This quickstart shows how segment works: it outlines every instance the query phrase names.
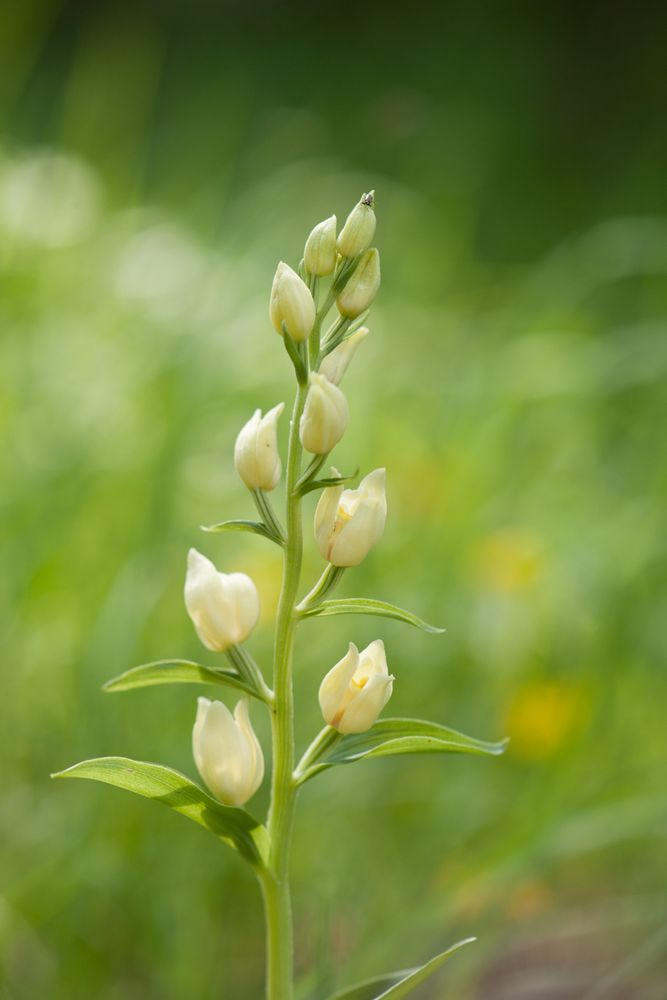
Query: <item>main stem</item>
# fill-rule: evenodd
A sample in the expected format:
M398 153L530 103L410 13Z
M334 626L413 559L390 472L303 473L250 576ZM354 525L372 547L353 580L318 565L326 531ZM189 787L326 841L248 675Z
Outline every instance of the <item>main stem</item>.
M296 618L294 612L301 572L302 550L301 498L296 494L295 487L300 474L301 452L299 425L305 402L307 385L299 384L295 400L289 436L287 467L286 541L281 592L277 612L273 682L275 695L272 711L273 766L270 809L268 823L270 850L267 868L261 878L267 926L267 970L266 993L268 1000L290 1000L293 996L293 926L289 882L289 866L291 839L297 790L293 779L294 761L294 716L292 674L292 661Z

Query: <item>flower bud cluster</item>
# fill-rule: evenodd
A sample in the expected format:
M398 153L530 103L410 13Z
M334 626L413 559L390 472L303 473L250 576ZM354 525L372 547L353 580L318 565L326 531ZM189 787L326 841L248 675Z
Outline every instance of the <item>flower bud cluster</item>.
M349 416L347 400L339 385L361 341L369 334L366 326L349 326L370 307L380 285L379 253L371 245L375 232L374 192L369 193L352 209L338 235L336 216L325 219L312 230L305 244L301 276L284 262L278 264L271 291L269 313L274 328L286 341L300 383L308 386L297 430L302 447L315 456L326 456L344 436ZM198 771L211 793L226 806L242 806L258 789L265 773L262 749L250 723L247 699L239 701L233 713L221 702L200 698L192 738L193 754ZM253 581L243 573L221 574L210 560L192 548L189 553L184 595L186 607L201 642L212 652L228 651L232 658L246 655L234 648L248 638L259 618L259 596ZM385 469L377 469L363 478L357 489L344 489L343 483L323 489L315 514L315 538L321 554L333 567L351 567L360 563L382 536L386 520ZM389 674L383 642L378 639L360 652L352 642L345 657L326 674L318 692L324 721L342 734L362 733L373 725L392 693L393 677ZM258 408L239 432L234 449L234 463L241 480L254 494L261 512L271 511L264 493L276 489L282 470L277 431L284 404L280 402L264 414ZM327 305L337 304L338 319L319 344L320 322L315 303L317 281L332 278Z

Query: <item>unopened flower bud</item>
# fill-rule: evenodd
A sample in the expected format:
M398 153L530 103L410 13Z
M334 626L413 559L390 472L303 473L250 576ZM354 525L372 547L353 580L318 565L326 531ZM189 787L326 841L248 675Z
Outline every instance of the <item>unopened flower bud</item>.
M304 261L306 269L313 275L320 276L330 275L335 270L337 252L336 247L336 216L334 215L320 223L312 230L306 242L304 252Z
M329 354L325 358L320 366L320 373L325 375L335 385L339 384L353 357L360 342L368 335L369 331L367 327L363 326L342 342Z
M347 400L341 390L321 374L312 372L309 377L309 387L304 410L300 423L300 437L303 447L308 451L315 454L327 454L341 439L346 429L349 415Z
M382 536L385 525L387 509L385 490L385 469L381 468L370 473L361 482L357 489L344 489L342 485L329 487L323 491L315 512L315 536L318 547L323 557L335 566L346 567L358 565Z
M271 291L269 312L271 321L278 333L283 334L283 323L290 337L295 341L303 341L307 340L314 325L316 313L315 306L311 293L306 285L296 272L284 262L279 262L275 275Z
M356 256L368 248L372 242L376 226L376 216L373 208L374 198L374 191L364 195L348 216L337 240L338 252L344 257L351 258Z
M348 653L325 676L319 690L319 702L324 719L331 726L341 733L346 734L365 732L373 725L391 696L394 678L388 672L383 640L376 640L360 653L354 643L350 643Z
M230 646L244 641L254 628L259 616L259 597L254 583L246 574L240 573L223 574L218 571L213 563L192 547L188 554L188 562L184 596L187 611L195 626L199 638L208 649L214 651L223 651Z
M269 410L262 418L261 410L257 409L250 420L243 427L236 440L234 455L235 466L242 480L250 490L261 489L267 491L273 490L279 481L281 473L281 462L277 444L277 422L284 409L284 402Z
M375 297L380 285L381 277L379 251L373 247L364 253L347 283L337 297L336 304L339 312L344 316L353 319L369 308Z
M233 715L223 703L200 697L192 737L193 754L198 771L210 791L220 802L232 806L241 806L250 799L260 786L264 773L264 763L262 749L250 723L247 698L239 701Z

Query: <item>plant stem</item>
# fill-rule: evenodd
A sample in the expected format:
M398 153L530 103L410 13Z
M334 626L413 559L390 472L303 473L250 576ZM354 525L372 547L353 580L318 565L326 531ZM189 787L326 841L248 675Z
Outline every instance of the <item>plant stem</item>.
M267 1000L290 1000L293 996L293 934L289 879L289 861L295 802L297 793L292 774L294 766L294 715L292 677L292 660L296 619L294 608L301 575L302 549L301 499L295 488L300 473L301 447L299 436L299 423L305 402L308 384L299 384L294 405L288 445L287 482L286 537L281 592L277 612L273 685L274 689L272 724L273 765L270 809L268 823L270 850L267 868L261 877L267 927Z
M322 602L326 596L337 584L345 571L345 567L337 567L328 562L327 565L320 578L312 589L299 603L296 610L299 612L313 608Z
M256 506L265 524L281 543L284 543L284 532L274 513L270 502L263 490L258 489L251 491Z
M304 753L295 770L294 775L295 781L300 785L309 768L329 749L333 747L341 737L341 734L331 726L327 725L319 732L310 745Z

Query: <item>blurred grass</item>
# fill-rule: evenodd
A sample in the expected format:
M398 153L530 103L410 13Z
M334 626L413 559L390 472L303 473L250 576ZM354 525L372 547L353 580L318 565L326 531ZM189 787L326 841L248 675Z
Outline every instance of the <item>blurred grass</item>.
M301 797L294 866L299 967L316 996L365 975L418 962L468 933L481 938L441 979L456 1000L608 997L659 1000L667 971L665 850L665 592L667 220L662 10L614 5L445 4L438 13L343 9L337 31L315 8L204 4L65 5L52 1L4 5L0 66L0 384L4 726L0 735L0 998L260 997L261 915L255 886L238 862L178 819L108 789L51 786L47 774L82 757L121 752L193 771L189 748L194 698L174 688L107 697L99 685L125 667L157 657L201 654L181 603L185 550L195 543L224 568L247 570L260 586L265 615L251 646L267 657L280 563L260 538L203 537L196 527L249 509L230 460L234 437L255 406L270 407L289 393L289 367L265 315L276 260L297 262L308 228L334 210L341 219L362 190L376 187L384 281L369 337L346 379L352 425L336 456L340 468L388 466L391 515L384 541L342 590L390 599L448 627L444 638L429 638L392 622L381 625L396 683L394 712L429 716L483 738L513 737L505 759L374 762L321 777ZM298 653L299 736L304 741L317 724L316 687L349 638L364 643L379 635L377 621L334 620L303 626ZM311 549L306 573L319 571Z

